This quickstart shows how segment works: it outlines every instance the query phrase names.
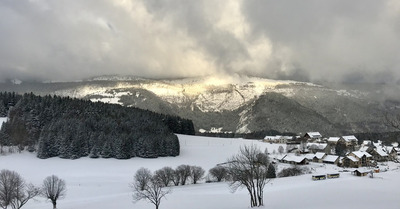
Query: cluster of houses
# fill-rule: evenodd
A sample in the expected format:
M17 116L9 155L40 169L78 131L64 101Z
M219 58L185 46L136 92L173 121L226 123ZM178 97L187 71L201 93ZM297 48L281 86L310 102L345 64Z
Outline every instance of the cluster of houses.
M308 132L303 137L297 136L266 136L264 141L270 143L275 143L286 144L286 154L275 158L278 162L300 165L308 164L310 162L330 164L334 164L338 166L354 168L376 166L377 162L392 161L398 161L398 157L400 154L400 148L397 143L392 146L385 146L380 142L376 143L369 141L365 141L361 144L358 143L359 140L353 135L347 136L323 138L319 132ZM337 148L336 147L339 142L345 147L345 154L339 156L336 152ZM296 153L294 155L288 153Z

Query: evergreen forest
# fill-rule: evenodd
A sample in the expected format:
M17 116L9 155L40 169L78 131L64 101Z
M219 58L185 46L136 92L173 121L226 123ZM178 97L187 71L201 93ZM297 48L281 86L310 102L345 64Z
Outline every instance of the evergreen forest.
M126 159L134 157L153 158L165 156L177 156L180 152L178 137L173 133L184 134L194 134L194 129L192 121L178 117L160 114L145 110L113 104L108 104L66 97L54 96L37 96L32 93L21 95L10 92L0 92L0 117L8 117L8 121L2 125L0 132L0 146L17 146L22 150L26 148L30 151L36 151L37 157L42 158L58 157L72 159L88 156L92 158L109 158Z

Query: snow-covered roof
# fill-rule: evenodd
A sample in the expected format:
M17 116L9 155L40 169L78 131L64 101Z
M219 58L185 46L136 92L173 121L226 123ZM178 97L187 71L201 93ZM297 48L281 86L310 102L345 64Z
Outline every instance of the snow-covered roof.
M347 158L354 162L358 162L359 160L352 156L347 156Z
M340 138L341 137L329 137L328 140L328 142L333 142L337 143Z
M306 154L305 157L306 159L311 160L313 159L315 155L313 154Z
M353 171L353 172L357 171L361 173L367 173L371 172L371 170L366 168L358 168Z
M364 140L363 143L364 145L368 145L372 143L370 140Z
M339 157L340 156L332 155L326 155L323 159L323 161L331 162L335 162Z
M385 148L387 152L387 153L391 153L394 149L394 147L390 146L386 146Z
M371 157L373 156L368 153L363 151L353 151L352 153L359 158L361 158L365 155L367 157Z
M342 136L342 137L346 142L350 142L353 141L358 142L358 140L354 135L350 135L348 136Z
M377 143L373 142L373 146L376 147L380 147L382 143L379 139Z
M281 158L289 162L294 162L299 163L306 159L304 156L299 156L287 155L283 158Z
M375 151L381 156L383 157L387 157L388 155L383 149L379 148L378 147Z
M367 151L369 147L367 146L364 146L360 147L359 151L364 152L366 152Z
M306 134L310 136L312 138L320 138L323 136L318 132L307 132Z
M321 152L317 152L316 154L315 152L315 157L318 159L322 159L326 154Z

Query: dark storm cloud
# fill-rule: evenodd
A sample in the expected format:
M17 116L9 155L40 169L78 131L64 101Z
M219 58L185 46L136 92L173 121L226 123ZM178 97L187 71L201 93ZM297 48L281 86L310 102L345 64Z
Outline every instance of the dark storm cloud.
M282 46L287 47L292 53L289 62L295 63L308 71L311 79L340 80L346 80L371 81L372 75L386 74L389 70L393 75L398 77L400 45L399 39L400 35L398 28L400 17L399 3L395 1L377 1L373 0L359 1L320 1L316 0L308 1L258 1L251 0L244 1L243 10L255 34L266 34L277 50ZM346 75L353 75L354 78L347 78ZM385 76L378 76L380 80ZM354 73L359 75L354 77Z
M17 1L5 0L0 2L0 80L11 78L41 80L73 80L104 74L125 74L150 77L176 77L230 74L237 73L281 79L289 79L302 81L317 80L366 82L397 81L399 77L400 59L400 5L396 0L378 1L367 0L351 1L319 1L315 0L297 1L207 1L176 0L168 1L144 0L85 0L79 1L61 0L57 1L45 0Z

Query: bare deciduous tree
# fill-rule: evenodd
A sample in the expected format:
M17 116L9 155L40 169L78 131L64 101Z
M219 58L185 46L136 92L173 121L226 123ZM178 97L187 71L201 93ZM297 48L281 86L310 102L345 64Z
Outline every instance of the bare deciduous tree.
M202 168L198 166L191 166L191 176L190 176L193 182L193 184L195 184L200 180L202 179L205 173L205 170Z
M163 198L172 191L169 187L163 187L155 178L151 178L151 180L147 182L143 190L141 186L135 183L133 183L133 193L134 191L133 197L134 201L145 200L146 200L155 205L156 209L158 209L162 199ZM135 182L139 181L135 178Z
M181 178L180 173L178 173L175 169L174 171L174 175L172 181L176 187L177 186L180 184L180 180Z
M144 190L147 184L151 181L152 177L151 173L149 169L141 167L135 174L134 179L135 179L134 183L139 189Z
M239 153L240 154L235 155L229 159L227 163L229 174L231 175L232 181L230 185L233 192L235 191L240 187L245 187L250 195L250 199L251 207L260 206L264 205L263 191L266 184L270 181L272 177L268 172L268 168L270 164L270 161L268 157L265 153L261 152L259 148L253 145L241 147Z
M169 186L170 182L173 181L174 176L174 172L176 172L170 167L163 167L163 168L156 171L155 170L154 178L160 183L165 186Z
M15 197L11 202L12 209L19 209L23 207L30 199L32 199L40 194L40 189L36 187L32 184L26 184L23 180L20 185L17 188L15 193Z
M175 171L177 175L178 173L180 177L180 181L181 185L185 185L188 178L190 177L191 173L191 166L189 165L181 165L177 167Z
M40 193L40 190L31 184L26 184L25 180L20 176L17 172L8 170L2 170L0 173L0 206L5 209L9 206L13 209L19 209L23 207L28 201L36 196Z
M218 182L220 182L224 179L225 179L228 173L228 171L225 167L221 166L217 166L215 167L210 169L209 172L211 175L212 176L217 179Z
M15 181L15 179L18 174L16 172L8 170L2 170L0 173L0 206L4 209L5 209L10 205L14 195Z
M66 187L66 182L62 179L61 179L54 175L45 178L43 182L42 189L42 194L43 196L51 201L53 205L53 208L56 209L57 204L57 200L60 199L64 198L66 195L67 188Z

